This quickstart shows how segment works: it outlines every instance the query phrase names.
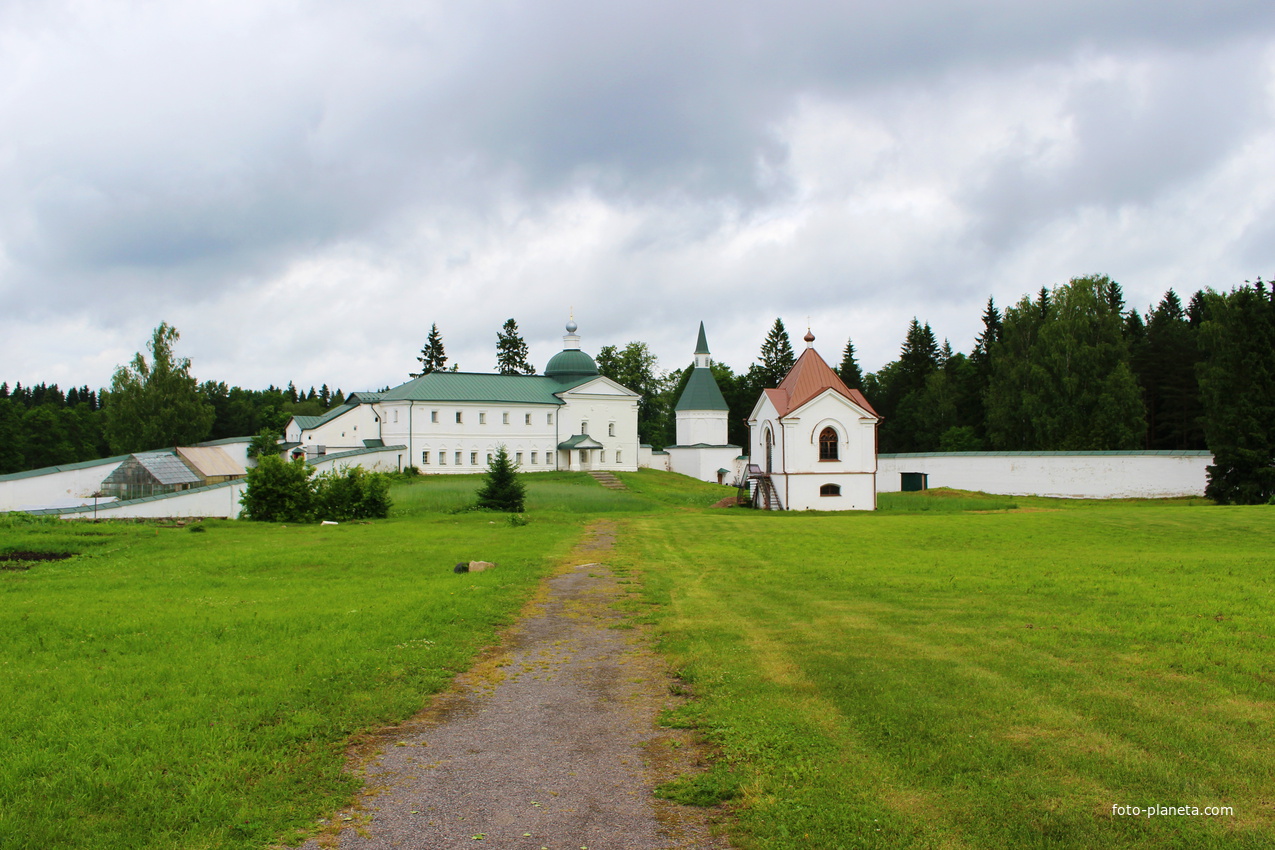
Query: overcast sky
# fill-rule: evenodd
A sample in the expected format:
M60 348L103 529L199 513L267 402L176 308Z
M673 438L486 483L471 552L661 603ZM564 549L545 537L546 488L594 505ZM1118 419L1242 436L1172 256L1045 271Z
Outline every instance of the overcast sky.
M164 320L177 327L196 376L259 389L270 383L368 389L405 381L433 322L462 370L493 371L495 335L506 318L516 318L540 368L557 349L571 308L587 351L646 340L666 370L689 363L702 319L715 357L740 371L750 364L774 318L782 316L799 348L809 318L820 352L834 365L850 337L867 372L895 359L912 316L968 352L989 295L1001 306L1078 275L1109 273L1143 311L1172 287L1182 294L1275 275L1275 4L1267 0L900 0L881 2L608 2L565 0L447 2L0 0L0 380L102 386Z

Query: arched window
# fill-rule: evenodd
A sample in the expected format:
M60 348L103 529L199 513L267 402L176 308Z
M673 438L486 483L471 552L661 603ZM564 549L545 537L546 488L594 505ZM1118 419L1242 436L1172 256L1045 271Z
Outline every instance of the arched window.
M819 458L822 461L833 460L838 460L838 436L836 431L831 427L826 427L821 432L819 436Z
M825 484L820 487L820 496L841 496L841 489L839 485L835 484Z

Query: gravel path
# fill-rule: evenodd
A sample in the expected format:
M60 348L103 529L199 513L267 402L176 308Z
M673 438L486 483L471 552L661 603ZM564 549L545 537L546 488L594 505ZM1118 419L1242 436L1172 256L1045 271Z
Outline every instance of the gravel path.
M625 619L612 605L628 591L602 563L616 533L613 524L599 522L574 552L573 566L548 579L503 643L411 721L384 733L353 769L364 770L367 789L355 808L337 815L328 834L306 843L305 850L332 847L348 850L479 848L490 847L541 850L653 850L660 848L728 848L723 838L711 836L709 819L722 813L679 806L651 797L654 785L696 768L702 756L685 732L656 727L657 712L679 702L670 692L671 678L638 629L613 628Z

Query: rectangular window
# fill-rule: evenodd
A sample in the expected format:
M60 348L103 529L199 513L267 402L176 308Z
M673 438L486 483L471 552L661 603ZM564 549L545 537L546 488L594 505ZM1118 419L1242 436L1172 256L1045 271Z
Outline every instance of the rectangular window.
M615 454L615 463L618 464L622 463L621 458L622 454L620 450L617 450Z
M422 451L422 464L427 466L430 462L430 451Z
M532 425L532 413L525 413L525 425Z
M463 424L462 411L456 411L455 416L455 422L458 424Z
M462 465L462 452L456 451L454 457L454 461L455 465Z
M615 436L615 425L613 422L608 424L608 436L613 437Z
M533 450L530 454L530 461L533 466L537 463L537 452Z
M555 415L551 412L546 414L546 421L548 425L553 425L553 415Z
M485 416L486 416L485 412L479 412L478 417L478 421L480 425L485 424L486 420Z
M438 423L439 419L439 412L436 410L431 410L431 423Z
M438 457L440 465L446 465L447 459L446 452L440 450Z
M600 451L600 463L605 465L606 461L605 450Z
M515 464L521 465L523 461L523 452L517 452L515 456Z
M478 465L478 452L470 452L470 465Z
M398 420L398 415L399 411L396 407L393 411L393 423L397 424Z
M579 459L582 465L587 462L587 450L581 449L579 452Z
M493 454L488 452L486 456L487 460L487 464L490 465L492 462L493 458Z
M508 425L510 421L509 414L508 412L502 412L502 424Z

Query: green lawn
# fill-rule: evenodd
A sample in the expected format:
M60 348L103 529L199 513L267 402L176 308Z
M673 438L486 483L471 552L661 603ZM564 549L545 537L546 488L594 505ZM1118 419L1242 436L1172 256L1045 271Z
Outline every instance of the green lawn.
M644 583L662 645L700 699L671 723L693 723L721 748L722 766L705 782L740 786L737 840L746 848L829 847L1267 847L1275 830L1275 571L1275 513L1270 509L1041 502L1029 511L989 513L763 514L728 512L627 519L619 561ZM1230 806L1232 816L1112 816L1112 806Z
M529 525L513 527L505 514L454 512L472 503L480 477L426 477L396 486L391 520L326 527L215 521L185 528L129 523L71 523L0 516L0 555L18 551L74 553L76 557L0 572L0 848L256 848L298 836L321 815L345 805L359 783L343 773L345 745L358 733L406 718L471 662L573 546L588 518L624 511L649 514L687 503L712 504L725 489L666 475L663 486L649 484L651 472L625 476L643 491L608 491L586 475L550 474L529 477ZM471 576L451 573L458 560L494 560L499 569Z
M615 561L646 588L646 616L699 699L670 722L697 725L722 751L712 776L671 792L689 799L739 794L735 836L742 847L1260 847L1275 826L1275 682L1274 515L1270 509L1024 499L935 491L889 497L877 514L774 514L705 508L733 491L647 470L622 477L629 491L609 492L585 475L529 475L528 526L514 527L504 516L467 511L478 477L422 477L396 486L390 520L330 527L208 522L203 532L146 524L32 522L0 516L0 555L18 550L70 552L77 556L0 573L0 848L261 848L300 836L320 815L345 805L358 783L341 771L350 738L413 714L511 620L539 581L564 559L588 520L606 515L623 525ZM1229 817L1113 817L1111 805L1232 806ZM500 563L496 571L462 576L449 571L454 562L476 558Z

